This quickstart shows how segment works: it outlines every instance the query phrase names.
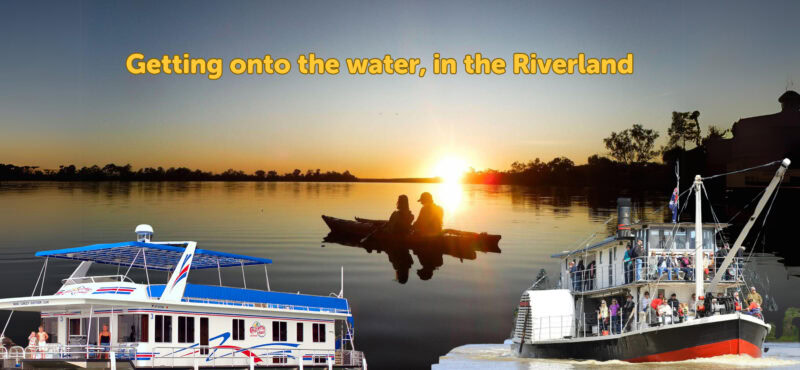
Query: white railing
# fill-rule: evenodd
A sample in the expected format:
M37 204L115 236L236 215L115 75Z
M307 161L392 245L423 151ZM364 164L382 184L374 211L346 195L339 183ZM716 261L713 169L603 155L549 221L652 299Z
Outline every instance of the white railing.
M330 362L333 366L361 367L363 362L363 353L358 351L323 349L269 348L248 349L226 348L217 348L206 346L198 346L190 348L182 347L165 346L153 348L152 362L146 366L161 367L192 366L196 364L200 367L247 367L252 363L255 367L264 366L299 366L301 362L305 365L325 365Z
M252 363L255 367L268 366L299 366L301 362L305 365L325 365L329 363L336 366L355 367L362 367L364 357L362 352L349 350L280 348L219 348L211 346L196 346L192 347L162 346L152 348L151 352L138 351L135 344L110 346L100 345L72 345L48 344L44 346L12 347L11 353L6 353L4 359L59 359L67 361L100 360L110 360L112 355L116 360L137 361L138 367L191 367L196 364L201 367L248 367Z
M637 282L695 282L695 270L693 259L690 259L688 264L681 264L680 260L674 259L669 263L665 260L660 260L659 256L633 258L629 262L617 261L611 264L600 264L593 268L587 268L562 271L561 276L562 285L574 292L585 292L620 286ZM743 282L743 258L735 258L723 276L722 282ZM708 264L704 269L704 279L709 282L716 273L716 260L713 256L707 260Z
M560 315L532 317L526 325L517 325L517 337L520 337L519 330L527 331L524 336L525 341L544 341L632 333L652 327L664 328L694 320L702 316L711 316L729 314L737 312L757 317L763 320L759 309L751 311L744 309L726 309L723 299L731 303L732 297L720 298L713 298L707 314L698 316L697 312L686 304L679 304L680 309L674 309L668 304L660 305L657 310L649 306L643 311L636 307L637 311L633 313L627 312L624 316L621 308L617 311L617 315L601 318L598 312L582 314L577 316L571 315ZM518 317L517 320L524 320L524 317Z
M301 311L314 312L336 313L345 314L350 314L350 309L337 309L331 308L296 305L292 305L268 303L261 303L220 299L206 298L199 298L185 297L181 299L184 302L223 305L228 305L242 307L250 307L274 309L280 309Z

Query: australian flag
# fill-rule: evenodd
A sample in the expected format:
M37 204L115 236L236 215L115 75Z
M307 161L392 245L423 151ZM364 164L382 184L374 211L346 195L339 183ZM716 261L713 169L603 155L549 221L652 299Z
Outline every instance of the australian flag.
M672 195L671 195L669 203L669 207L672 212L672 222L675 223L677 222L677 213L679 205L679 194L677 186L673 191Z

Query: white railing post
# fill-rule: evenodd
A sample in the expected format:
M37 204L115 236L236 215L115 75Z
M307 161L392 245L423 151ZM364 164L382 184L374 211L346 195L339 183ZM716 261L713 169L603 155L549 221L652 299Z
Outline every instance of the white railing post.
M326 352L325 357L326 355L326 361L328 370L333 370L333 364L329 355Z
M110 366L111 370L117 370L116 361L116 355L114 351L110 351L109 354Z
M254 361L254 357L252 356L248 356L249 360L249 368L250 370L254 370L255 365Z

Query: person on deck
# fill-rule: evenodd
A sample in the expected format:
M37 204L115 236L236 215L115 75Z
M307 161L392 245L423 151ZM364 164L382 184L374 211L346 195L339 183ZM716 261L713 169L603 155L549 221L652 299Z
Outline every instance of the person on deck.
M750 287L750 293L748 294L747 299L748 303L750 303L754 302L758 303L759 307L763 304L763 301L761 296L756 290L755 286Z
M678 257L678 261L680 268L680 270L684 272L684 281L692 281L693 277L694 269L688 254Z
M586 274L584 283L584 290L589 291L593 290L594 281L596 272L596 263L593 259L586 267Z
M410 233L414 216L410 210L408 198L406 195L399 195L397 201L396 206L397 208L391 215L384 228L387 232L394 234L406 234Z
M601 300L601 305L598 311L598 326L600 335L607 335L609 324L609 309L605 300Z
M582 259L580 259L576 267L577 277L578 281L577 285L577 289L578 291L582 291L584 286L586 270Z
M610 327L611 334L619 334L621 331L621 323L619 315L620 313L620 306L615 298L611 302L611 306L609 307L610 319L611 329Z
M733 297L734 307L736 311L741 311L742 309L742 302L738 291L734 291L733 293Z
M99 334L99 344L102 348L102 358L108 359L108 354L110 350L110 333L108 325L102 325L102 329Z
M633 254L635 255L636 281L642 280L642 274L643 260L645 256L643 242L641 239L637 239L636 245L633 249Z
M636 305L634 301L632 295L628 294L626 298L626 302L622 307L622 320L624 331L630 331L631 324L634 320L633 315L636 309Z
M680 303L677 298L675 293L672 293L670 297L667 302L667 304L671 307L672 311L673 320L677 317L679 317L680 307Z
M633 279L632 260L631 254L632 250L630 243L626 246L626 250L623 257L624 269L625 284L631 283Z
M647 313L649 313L649 309L651 301L649 292L645 292L643 296L640 300L640 317L639 322L649 322L649 317L647 317Z
M432 195L427 192L423 192L418 200L422 205L419 215L413 226L414 233L421 235L436 235L442 232L443 218L444 212L442 208L434 203Z
M45 352L46 348L47 340L49 340L49 336L47 332L45 332L43 324L38 327L39 330L37 334L38 344L37 342L39 352ZM42 355L42 358L44 358L44 355Z
M651 322L656 321L657 323L657 318L659 315L659 307L665 303L664 296L663 298L663 293L658 293L658 296L650 302L650 307L647 309L650 314L650 318Z
M28 344L27 351L31 354L30 358L34 358L34 353L38 351L37 348L38 341L36 331L31 331L31 332L28 338L29 342Z

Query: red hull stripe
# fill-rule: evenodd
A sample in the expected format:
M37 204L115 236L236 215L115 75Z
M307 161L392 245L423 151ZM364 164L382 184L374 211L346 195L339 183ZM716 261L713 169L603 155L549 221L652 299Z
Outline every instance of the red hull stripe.
M722 355L737 354L746 354L752 357L757 358L761 357L761 349L755 345L742 339L733 339L724 341L708 344L691 347L673 351L633 358L626 361L631 362L667 362L688 360L698 358L713 357Z

